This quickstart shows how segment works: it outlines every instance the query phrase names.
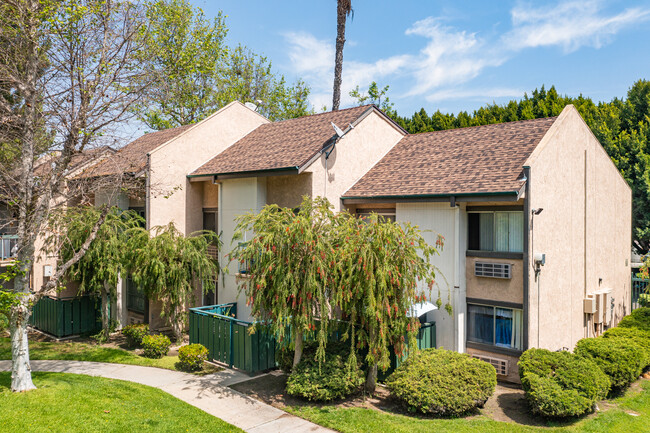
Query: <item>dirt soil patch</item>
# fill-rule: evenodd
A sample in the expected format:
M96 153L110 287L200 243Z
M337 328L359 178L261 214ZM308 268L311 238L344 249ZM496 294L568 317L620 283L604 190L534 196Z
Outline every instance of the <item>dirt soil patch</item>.
M288 406L301 406L338 407L342 408L359 407L393 413L413 415L406 412L399 402L392 398L388 390L382 386L378 386L374 396L357 395L343 401L328 403L318 403L310 402L288 395L285 391L287 375L278 371L274 371L231 386L235 390L248 395L280 409L284 409ZM494 420L534 426L541 426L546 425L543 419L533 417L529 412L523 391L519 386L499 382L497 386L495 392L483 408L470 417L486 416Z

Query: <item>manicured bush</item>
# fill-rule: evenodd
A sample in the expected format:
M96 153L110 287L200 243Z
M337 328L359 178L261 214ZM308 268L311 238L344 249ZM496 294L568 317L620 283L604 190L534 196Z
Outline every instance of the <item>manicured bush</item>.
M575 355L569 352L552 352L548 350L534 348L526 351L522 354L518 363L520 376L527 400L533 413L544 416L560 418L580 415L592 410L596 402L606 396L610 388L610 380L593 360Z
M207 348L200 344L189 344L191 345L182 346L179 350L179 363L181 368L185 370L192 371L202 370L203 364L208 358L209 352Z
M142 340L149 332L149 325L144 323L139 324L134 324L126 326L122 329L122 333L126 338L128 346L132 348L138 347L142 344Z
M644 350L645 356L643 363L643 369L650 367L650 331L646 331L636 328L615 327L610 329L603 334L603 338L622 339L632 341L639 345Z
M493 366L483 361L473 358L468 355L442 349L426 349L413 354L388 377L386 384L392 395L402 402L408 410L441 416L460 415L482 406L493 393L496 385L496 372Z
M301 361L290 375L287 381L286 390L288 394L304 398L311 401L330 401L344 398L359 390L364 381L362 372L358 365L348 365L349 345L342 343L327 343L325 360L319 364L315 357L315 350L306 350L303 354Z
M157 335L147 335L143 337L142 341L143 351L143 356L151 358L161 358L167 354L171 345L170 339L164 335L161 334Z
M611 381L613 391L619 390L626 387L638 378L642 371L644 366L645 356L644 350L637 344L631 340L611 338L586 338L578 341L574 353L583 357L593 359L598 365L604 373L608 375Z
M650 332L650 307L646 307L642 308L639 308L635 310L629 315L625 317L619 322L618 326L626 328L637 328L646 331Z

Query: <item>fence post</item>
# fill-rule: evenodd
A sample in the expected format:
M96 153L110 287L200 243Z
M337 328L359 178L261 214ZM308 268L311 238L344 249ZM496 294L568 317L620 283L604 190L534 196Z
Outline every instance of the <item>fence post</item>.
M229 320L229 336L230 334L229 341L230 345L229 362L229 366L231 369L234 363L234 349L233 330L234 322L233 320Z

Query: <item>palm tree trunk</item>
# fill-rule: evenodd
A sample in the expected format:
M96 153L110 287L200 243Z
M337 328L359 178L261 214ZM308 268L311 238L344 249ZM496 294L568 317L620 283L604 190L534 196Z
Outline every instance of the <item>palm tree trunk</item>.
M332 111L338 110L340 105L340 100L342 76L343 50L345 42L345 31L347 15L351 12L351 0L337 0L337 32L336 45L335 60L334 77L333 94Z

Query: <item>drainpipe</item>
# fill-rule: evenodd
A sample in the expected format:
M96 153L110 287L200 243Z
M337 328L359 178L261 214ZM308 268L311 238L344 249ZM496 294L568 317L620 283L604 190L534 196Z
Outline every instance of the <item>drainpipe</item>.
M454 351L465 352L464 348L465 334L463 325L464 313L466 306L466 300L460 298L460 267L461 263L460 232L460 209L453 197L451 203L454 208L454 222L455 226L454 235L454 271L453 292L451 297L453 304L454 325L455 345Z
M146 229L149 230L150 228L150 197L151 195L150 190L151 186L150 159L150 155L151 154L147 153L147 159L145 171L145 209Z
M531 265L529 247L531 232L530 234L531 206L531 189L530 185L531 179L530 167L524 167L524 177L526 177L524 203L524 227L523 264L523 313L522 334L523 338L522 345L522 350L527 350L529 347L528 323L529 325L529 280Z

